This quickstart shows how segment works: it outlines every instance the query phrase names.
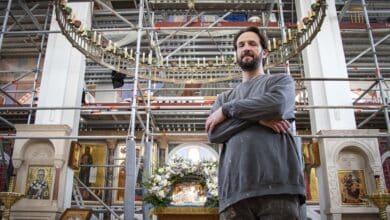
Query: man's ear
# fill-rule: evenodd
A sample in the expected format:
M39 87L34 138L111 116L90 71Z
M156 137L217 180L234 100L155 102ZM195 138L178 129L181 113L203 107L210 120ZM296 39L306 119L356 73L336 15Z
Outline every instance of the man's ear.
M267 49L263 49L261 52L261 56L263 59L267 57L266 56L268 55L268 50Z

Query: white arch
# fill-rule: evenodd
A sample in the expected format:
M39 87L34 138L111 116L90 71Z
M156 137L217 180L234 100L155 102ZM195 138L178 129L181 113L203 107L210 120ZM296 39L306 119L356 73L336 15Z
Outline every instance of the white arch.
M207 149L218 161L219 155L213 148L206 144L202 143L183 143L174 148L171 152L169 152L168 156L168 160L172 158L172 156L176 154L176 153L184 148L191 147L198 147Z
M367 159L368 159L369 164L371 164L375 162L375 157L373 154L366 146L359 142L355 141L350 141L350 140L338 144L338 145L335 149L331 157L332 159L333 157L333 164L337 164L337 159L340 152L346 148L354 148L360 150L366 158Z
M382 164L383 166L383 162L384 163L386 159L390 157L390 151L386 151L386 152L382 154L381 158Z

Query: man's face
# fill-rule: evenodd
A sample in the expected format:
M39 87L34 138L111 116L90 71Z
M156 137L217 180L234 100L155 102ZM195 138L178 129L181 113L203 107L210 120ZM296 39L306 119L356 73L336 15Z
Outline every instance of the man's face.
M256 33L250 32L246 32L242 34L241 34L237 40L237 49L236 53L238 64L244 71L251 71L256 70L261 64L262 66L262 60L265 56L266 55L260 44L260 40Z

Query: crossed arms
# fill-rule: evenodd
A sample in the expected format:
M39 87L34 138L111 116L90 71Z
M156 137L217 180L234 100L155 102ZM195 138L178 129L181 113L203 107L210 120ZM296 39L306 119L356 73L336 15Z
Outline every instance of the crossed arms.
M292 78L287 75L280 75L269 80L269 87L265 93L261 94L255 92L254 94L260 94L257 96L253 96L237 100L228 100L231 93L224 93L219 96L218 97L211 110L211 115L207 118L206 125L206 130L208 134L210 142L215 143L224 143L234 134L255 124L259 124L270 128L278 133L286 132L290 126L288 120L294 120L293 112L294 108L294 100L295 95L294 88L294 84Z

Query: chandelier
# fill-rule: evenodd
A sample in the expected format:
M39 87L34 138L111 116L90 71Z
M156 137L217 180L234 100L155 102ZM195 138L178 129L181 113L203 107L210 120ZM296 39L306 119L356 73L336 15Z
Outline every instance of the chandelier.
M188 60L185 58L174 61L170 61L167 59L153 57L152 53L146 54L144 52L140 54L139 63L140 69L147 70L138 72L138 76L143 79L149 79L155 81L175 83L205 83L218 82L236 79L241 77L241 70L237 65L235 56L230 57L222 56L220 57L216 56L215 60L206 60L206 58L200 58ZM87 57L99 64L113 70L126 74L130 76L134 76L135 57L133 51L125 47L118 47L110 40L104 38L101 33L95 31L87 30L84 24L76 18L71 8L67 6L67 0L55 0L56 19L63 34L74 47ZM268 45L269 51L265 68L271 68L283 64L290 59L298 54L310 44L320 30L326 15L326 0L318 0L311 5L311 9L307 16L297 23L294 29L282 29L282 39L273 39L268 41Z

